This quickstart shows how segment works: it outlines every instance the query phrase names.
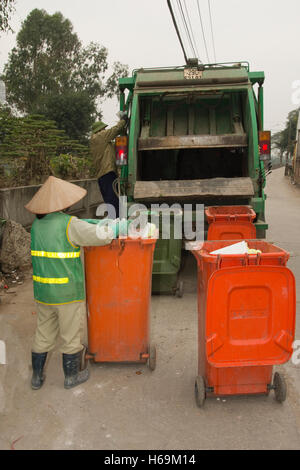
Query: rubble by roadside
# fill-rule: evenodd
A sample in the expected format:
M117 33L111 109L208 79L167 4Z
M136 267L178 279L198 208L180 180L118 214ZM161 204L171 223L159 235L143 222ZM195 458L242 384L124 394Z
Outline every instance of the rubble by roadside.
M11 220L6 221L6 222L2 237L2 244L0 254L1 271L5 274L10 274L17 270L20 271L28 270L31 266L31 256L30 247L31 239L30 235L21 224Z
M12 272L4 274L5 273L0 272L0 292L15 286L23 284L24 281L26 277L26 273L15 270L12 271Z
M13 270L13 271L9 273L5 273L5 274L0 271L0 304L4 297L5 297L9 294L15 294L17 287L23 284L25 280L32 275L32 270L21 271L17 270Z
M23 283L26 278L30 275L31 267L30 240L30 234L25 230L23 226L13 221L7 220L2 230L0 253L0 301L7 294L13 294L16 292L16 288Z

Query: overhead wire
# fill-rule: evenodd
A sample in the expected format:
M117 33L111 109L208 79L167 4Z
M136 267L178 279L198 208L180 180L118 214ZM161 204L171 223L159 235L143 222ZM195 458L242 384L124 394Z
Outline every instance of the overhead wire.
M199 17L201 26L203 39L205 47L208 64L210 61L208 51L207 43L205 35L204 27L201 12L200 7L199 0L197 0L197 4Z
M194 33L190 15L187 6L186 0L181 0L177 0L174 6L177 5L177 8L173 8L172 4L172 0L167 0L168 5L176 32L181 45L186 63L188 62L188 56L185 50L189 49L193 55L193 57L198 59L201 62L198 48ZM205 32L204 24L199 0L196 0L197 4L198 14L200 22L206 55L209 64L210 62L210 57L207 38ZM214 59L216 63L216 50L214 33L212 8L210 0L208 0L209 19Z
M190 18L187 7L186 2L186 0L183 0L188 22L190 28L191 36L193 40L194 46L194 51L195 51L197 55L194 57L197 57L200 61L200 57L199 52L197 48L197 43L196 43Z
M214 57L215 63L217 62L216 57L216 52L214 36L213 27L212 16L211 5L210 0L208 0L208 4L210 20L210 24L212 40L214 53Z
M188 60L184 45L181 37L177 22L176 20L174 11L171 4L171 0L167 0L167 2L172 19L177 35L181 46L186 63L188 62Z
M174 13L177 19L177 22L178 28L181 33L182 40L185 45L186 45L186 49L188 56L189 58L190 56L190 48L187 34L186 33L183 20L182 18L180 9L178 4L178 0L176 5L175 0L174 1Z
M194 55L194 57L197 57L195 49L193 45L193 44L189 30L187 23L182 6L181 1L182 0L177 0L178 7L180 12L183 23L186 33L191 49L191 50Z

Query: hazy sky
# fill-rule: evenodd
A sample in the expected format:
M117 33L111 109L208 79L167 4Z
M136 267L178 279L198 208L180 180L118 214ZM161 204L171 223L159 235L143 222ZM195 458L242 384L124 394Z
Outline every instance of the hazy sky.
M297 81L300 90L299 28L300 18L300 0L254 0L250 2L243 0L211 0L211 5L217 62L249 60L251 70L264 70L266 75L265 90L265 129L270 128L274 131L284 128L287 113L298 106L292 101L293 89ZM15 32L19 31L22 22L33 8L45 9L49 14L59 11L73 23L74 30L85 45L92 41L98 42L109 49L109 62L119 61L129 65L130 70L141 67L184 65L183 55L171 19L166 0L84 0L17 0L16 11L12 19L11 24ZM197 0L182 0L182 5L186 4L190 17L200 57L203 62L207 62L197 6ZM0 72L7 61L9 52L15 44L16 34L9 33L0 35ZM199 0L209 52L210 61L214 61L207 0ZM115 102L109 102L103 107L104 120L111 124L116 121L117 106ZM172 0L173 5L177 5L176 1Z

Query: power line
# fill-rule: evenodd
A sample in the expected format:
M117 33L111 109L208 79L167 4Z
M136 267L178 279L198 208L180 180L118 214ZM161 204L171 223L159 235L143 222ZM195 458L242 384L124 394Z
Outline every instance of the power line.
M171 15L176 32L181 46L186 63L188 62L188 60L185 49L183 43L178 27L171 3L171 1L169 0L167 0L167 2Z
M187 16L188 21L191 33L195 48L194 50L196 51L198 59L200 59L200 56L198 51L197 46L194 35L192 26L186 4L186 0L183 0L184 2L185 9Z
M192 51L193 51L193 47L190 35L189 34L188 27L185 18L184 14L180 0L177 0L177 6L179 13L180 17L181 15L181 20L186 37Z
M185 31L183 22L179 8L178 4L176 5L175 3L174 8L174 14L176 18L179 31L181 32L182 41L186 46L186 51L189 50L189 47L187 35ZM190 56L190 53L187 53L188 56Z
M177 0L177 2L184 26L188 40L190 44L191 50L194 55L195 58L196 56L196 52L193 45L191 37L185 17L181 2L180 0Z
M197 4L198 10L201 26L203 38L206 52L208 63L210 62L208 51L206 39L204 29L202 18L201 12L200 9L199 0L197 0Z
M215 43L213 29L212 16L210 0L208 0L209 13L210 19L210 23L212 39L213 44L214 56L215 63L217 62L216 59L216 54Z
M190 15L187 6L186 0L183 0L184 8L181 0L177 0L177 1L173 8L171 0L166 0L172 17L173 22L178 38L180 42L186 63L188 62L188 58L184 44L186 44L191 51L193 55L193 57L198 58L201 63L200 56L194 34ZM210 62L206 37L205 33L204 26L199 3L199 0L197 0L198 11L202 32L205 49L208 62ZM212 35L213 45L215 54L215 48L213 31L212 22L212 17L210 5L210 1L209 0L210 18L210 23ZM185 41L183 41L183 36L185 36ZM216 53L215 55L215 61L216 59ZM177 5L177 8L174 7Z

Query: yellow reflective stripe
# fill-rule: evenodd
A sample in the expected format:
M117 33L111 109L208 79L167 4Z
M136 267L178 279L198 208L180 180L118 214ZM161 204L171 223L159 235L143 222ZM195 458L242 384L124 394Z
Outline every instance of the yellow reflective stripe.
M38 251L32 250L31 253L32 256L40 257L55 258L59 259L72 258L79 258L80 256L80 251L76 252L54 252Z
M38 282L46 284L65 284L69 282L69 278L45 278L38 276L33 275L33 280L36 282Z
M49 305L53 305L58 306L63 305L67 305L75 303L80 303L78 302L82 303L86 300L85 299L81 299L68 302L60 303L48 303L40 301L36 299L35 298L35 302L40 303L38 304Z

